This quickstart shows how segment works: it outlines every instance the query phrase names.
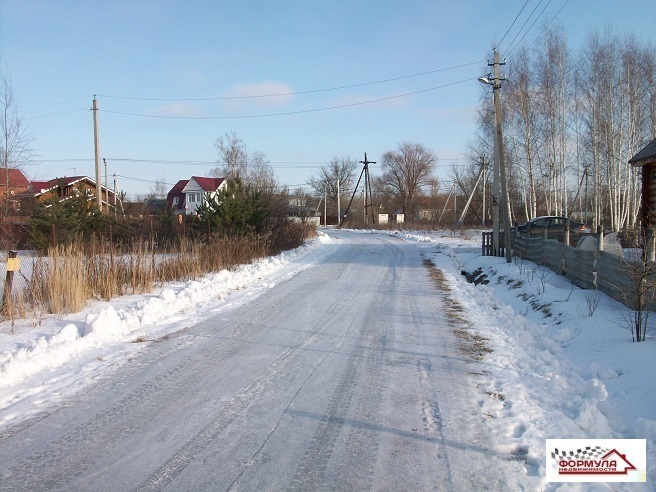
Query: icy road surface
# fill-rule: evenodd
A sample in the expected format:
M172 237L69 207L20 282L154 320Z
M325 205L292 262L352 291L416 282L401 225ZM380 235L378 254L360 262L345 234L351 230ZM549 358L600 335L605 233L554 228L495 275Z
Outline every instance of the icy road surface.
M476 402L476 366L462 354L446 314L444 295L429 276L419 245L398 238L338 231L324 260L236 309L222 313L151 344L108 378L84 390L42 419L11 427L0 435L0 490L171 490L457 490L514 490L518 484L505 482L505 477L517 477L520 464L492 450L492 440Z

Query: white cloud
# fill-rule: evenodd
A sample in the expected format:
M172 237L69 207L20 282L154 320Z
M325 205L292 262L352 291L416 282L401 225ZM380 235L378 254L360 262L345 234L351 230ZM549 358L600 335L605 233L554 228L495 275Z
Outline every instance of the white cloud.
M172 116L183 117L194 117L202 115L202 108L199 104L184 102L175 102L170 104L169 104L152 109L148 112L149 115L153 116L174 117Z

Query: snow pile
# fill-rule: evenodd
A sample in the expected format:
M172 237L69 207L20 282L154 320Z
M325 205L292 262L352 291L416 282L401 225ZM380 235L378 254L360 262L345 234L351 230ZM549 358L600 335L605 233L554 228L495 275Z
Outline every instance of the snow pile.
M504 258L481 257L479 241L471 241L466 247L461 240L434 236L431 259L443 271L452 289L450 293L461 305L471 331L484 339L491 352L486 354L481 364L481 411L499 438L497 449L523 462L526 475L545 476L545 438L632 438L647 439L648 483L656 483L656 380L650 376L656 356L653 320L647 342L633 343L626 323L628 308L604 295L573 286L567 279L532 263L506 263ZM467 281L460 271L472 272L480 268L490 283L475 285ZM553 486L545 490L555 490L560 484L544 484Z

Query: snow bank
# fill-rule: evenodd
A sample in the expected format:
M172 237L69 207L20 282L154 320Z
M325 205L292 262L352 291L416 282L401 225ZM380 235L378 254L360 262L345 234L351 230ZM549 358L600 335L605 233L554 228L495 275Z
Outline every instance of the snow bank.
M490 351L481 363L481 396L479 404L488 424L500 438L496 448L513 459L520 459L524 464L526 474L545 478L545 438L647 438L648 483L656 483L656 381L650 376L656 354L653 326L648 342L632 343L630 334L622 325L627 308L602 294L579 289L564 278L533 264L520 268L515 264L507 264L504 258L481 257L479 241L464 242L456 238L439 237L435 233L432 237L431 258L444 272L451 289L450 293L462 306L468 322L468 329L485 339ZM467 283L460 270L471 272L479 268L487 275L488 285ZM589 307L590 296L598 296L598 304L593 313ZM425 243L425 236L406 235L407 240ZM561 484L545 484L545 490L556 490Z
M61 328L56 327L59 321L52 319L43 324L43 329L53 331L30 340L31 332L24 336L3 336L0 354L0 389L20 384L27 378L42 371L50 371L69 362L86 351L96 348L106 348L118 343L132 341L148 329L155 331L157 324L164 324L177 314L193 310L197 311L211 301L224 300L232 293L250 288L264 290L272 287L280 280L310 266L312 261L310 253L316 250L318 246L330 243L332 239L321 233L318 238L295 250L282 253L278 256L260 259L252 264L243 265L233 270L225 270L205 276L201 279L180 284L168 284L157 294L141 296L121 307L121 302L99 303L82 313L84 321L68 322ZM13 346L6 347L11 340ZM3 402L0 398L0 409Z

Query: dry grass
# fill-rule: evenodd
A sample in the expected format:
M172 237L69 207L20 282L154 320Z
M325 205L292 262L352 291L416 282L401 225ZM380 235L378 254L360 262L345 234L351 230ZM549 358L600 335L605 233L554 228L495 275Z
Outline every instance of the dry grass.
M424 266L428 269L429 274L439 292L441 292L444 304L446 317L448 322L451 326L455 335L459 341L458 346L461 353L469 359L475 361L481 361L486 356L484 355L493 351L487 344L488 339L472 332L468 327L468 323L464 314L464 310L460 304L451 295L451 289L447 282L443 272L429 259L423 259Z
M183 237L166 250L156 252L153 241L136 243L130 248L121 250L111 243L95 240L85 243L80 240L68 246L51 249L46 256L35 258L32 267L32 274L26 290L15 292L3 317L13 320L20 317L28 317L30 312L40 318L43 313L62 314L80 311L90 298L109 300L121 295L149 292L156 286L165 282L192 280L208 273L233 268L265 256L298 246L317 232L313 229L303 225L287 224L274 233L258 236L214 237L208 242L195 241Z

